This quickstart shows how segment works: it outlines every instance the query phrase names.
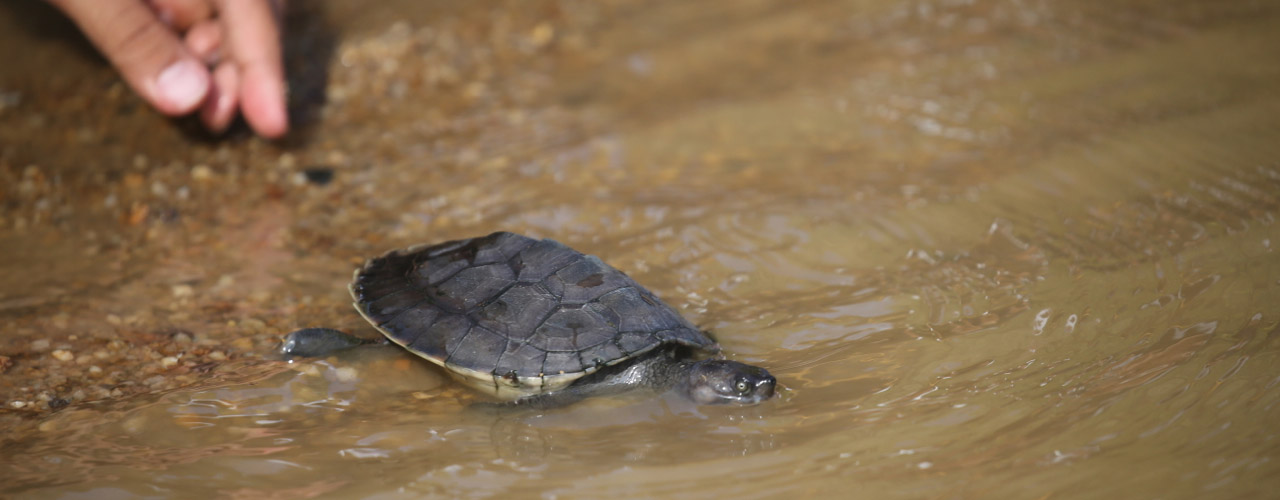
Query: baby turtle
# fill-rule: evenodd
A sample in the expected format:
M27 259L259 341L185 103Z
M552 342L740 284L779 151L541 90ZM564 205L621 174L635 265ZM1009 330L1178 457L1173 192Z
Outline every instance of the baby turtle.
M349 290L359 313L392 342L444 368L456 379L516 406L559 407L588 397L640 388L659 390L674 389L700 404L756 404L773 396L776 380L765 369L719 358L697 359L695 353L717 354L719 345L634 280L594 256L585 255L551 239L538 240L506 231L486 236L398 250L368 261L356 271ZM286 338L281 351L289 356L316 356L369 342L330 329L309 328L293 332Z

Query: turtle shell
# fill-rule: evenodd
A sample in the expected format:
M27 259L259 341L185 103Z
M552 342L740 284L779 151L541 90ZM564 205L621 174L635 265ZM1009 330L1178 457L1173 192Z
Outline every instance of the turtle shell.
M618 364L669 343L716 351L716 343L630 277L593 256L585 255L551 239L539 240L508 232L498 232L487 236L398 250L368 261L357 271L349 288L356 310L389 339L421 357L447 368L460 380L504 399L557 390L603 367Z

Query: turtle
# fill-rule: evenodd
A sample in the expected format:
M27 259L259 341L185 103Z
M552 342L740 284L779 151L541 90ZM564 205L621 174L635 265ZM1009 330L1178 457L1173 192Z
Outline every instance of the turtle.
M774 396L776 380L766 369L726 359L714 340L630 277L594 256L584 254L552 239L538 239L510 232L496 232L486 236L411 247L370 259L357 269L348 288L357 312L389 341L445 369L453 378L499 400L499 405L550 408L568 405L589 397L645 388L656 391L673 390L700 404L757 404ZM305 328L286 335L280 351L288 357L311 357L374 342L327 328Z

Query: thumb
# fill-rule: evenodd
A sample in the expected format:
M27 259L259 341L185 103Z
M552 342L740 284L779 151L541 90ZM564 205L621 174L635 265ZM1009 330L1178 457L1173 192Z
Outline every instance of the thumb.
M211 88L209 70L196 58L188 52L178 36L155 15L144 2L133 0L49 0L76 23L95 46L108 58L134 90L161 112L171 115L181 115L194 111L203 101Z

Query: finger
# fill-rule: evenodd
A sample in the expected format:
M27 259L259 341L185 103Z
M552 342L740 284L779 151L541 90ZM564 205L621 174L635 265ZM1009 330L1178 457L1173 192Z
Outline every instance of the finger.
M202 103L209 88L210 77L206 68L186 50L183 44L171 30L157 19L154 13L143 3L128 1L68 0L54 0L55 4L77 23L85 34L112 63L134 90L161 112L171 115L181 115L192 111Z
M274 138L282 136L288 129L278 21L270 3L260 0L219 0L219 15L225 26L223 57L232 59L238 66L241 80L238 95L242 113L253 129L261 135Z
M188 30L193 26L212 17L213 13L212 5L206 0L147 0L159 19L180 32Z
M188 30L184 38L186 46L190 52L210 66L216 65L221 59L221 48L223 35L220 23L214 20L199 22Z
M235 116L238 97L239 77L238 68L235 64L228 61L218 65L213 74L213 84L208 98L202 107L200 117L205 126L212 132L219 134L226 130Z

